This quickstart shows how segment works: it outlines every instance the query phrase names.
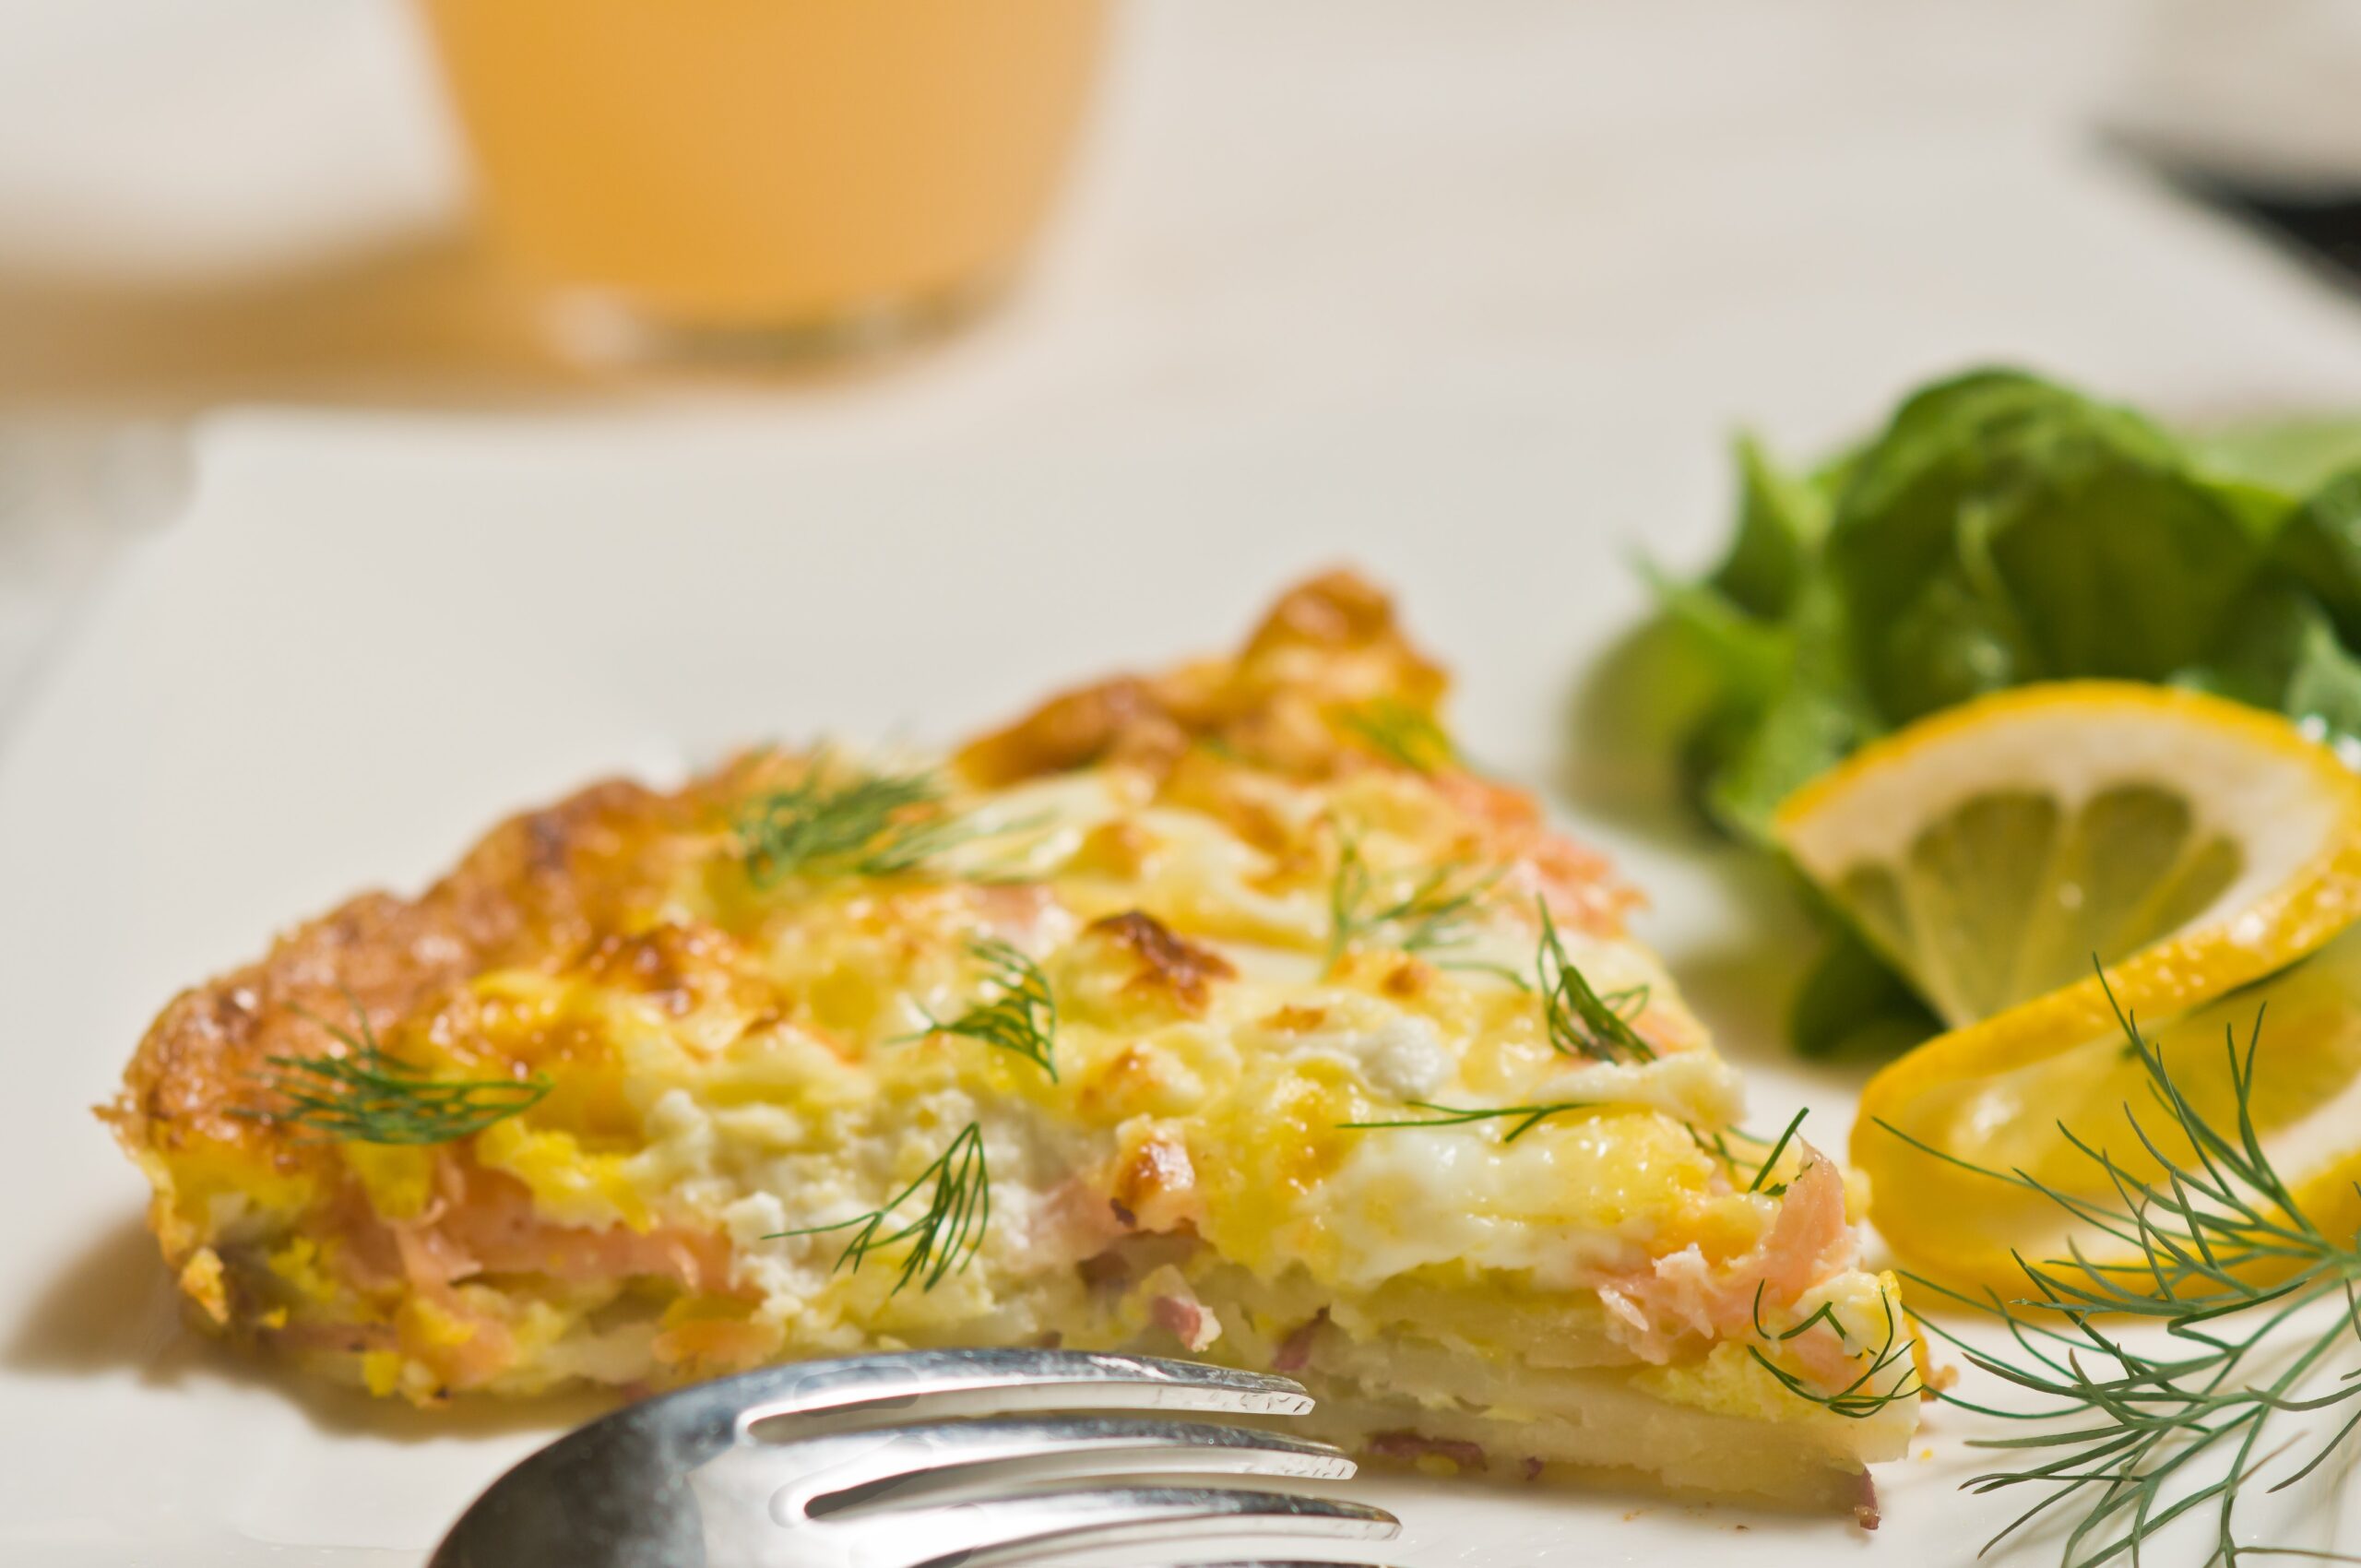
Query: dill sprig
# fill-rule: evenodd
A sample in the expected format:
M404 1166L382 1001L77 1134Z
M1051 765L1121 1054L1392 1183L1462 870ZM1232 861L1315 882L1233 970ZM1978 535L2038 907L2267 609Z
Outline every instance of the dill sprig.
M837 775L824 754L813 758L804 776L793 784L761 795L741 809L734 827L748 876L757 888L768 889L789 876L843 874L881 877L909 873L970 836L963 820L944 808L943 784L932 773Z
M1330 936L1326 965L1331 969L1353 944L1378 937L1390 938L1389 944L1404 953L1416 954L1453 946L1466 941L1471 917L1504 873L1501 868L1486 869L1458 859L1427 869L1382 892L1355 836L1339 825L1337 861L1329 886Z
M1465 1109L1422 1101L1409 1101L1412 1108L1434 1113L1427 1118L1382 1120L1338 1123L1340 1129L1354 1130L1454 1126L1501 1120L1513 1120L1515 1123L1501 1139L1503 1145L1513 1143L1548 1118L1566 1111L1597 1108L1601 1101L1576 1101L1499 1108Z
M876 1210L835 1224L773 1233L765 1239L787 1239L858 1228L830 1272L850 1268L857 1274L871 1252L914 1241L891 1293L897 1294L915 1279L922 1279L921 1290L931 1291L954 1267L964 1270L981 1245L990 1221L990 1182L980 1123L970 1122L909 1186ZM926 1210L917 1218L888 1232L884 1229L893 1214L931 1182L932 1189Z
M1536 898L1542 931L1536 958L1536 988L1542 996L1548 1039L1560 1053L1610 1063L1620 1055L1640 1061L1653 1061L1657 1054L1630 1022L1643 1011L1648 1000L1648 988L1642 986L1600 995L1566 955L1545 899Z
M1502 1120L1513 1120L1515 1124L1501 1140L1503 1144L1514 1142L1548 1118L1569 1111L1596 1108L1607 1101L1583 1100L1493 1108L1460 1108L1432 1102L1410 1101L1412 1108L1432 1113L1429 1117L1380 1120L1338 1123L1340 1129L1352 1130L1457 1126ZM1777 1196L1786 1193L1787 1183L1765 1182L1808 1113L1800 1110L1770 1146L1744 1191ZM1729 1133L1718 1129L1709 1134L1686 1123L1684 1126L1700 1148L1724 1162L1734 1174L1743 1173L1746 1164L1728 1144ZM1738 1137L1751 1136L1738 1131Z
M1764 1326L1761 1315L1762 1302L1768 1287L1766 1279L1759 1282L1751 1302L1751 1317L1753 1329L1759 1337L1782 1343L1796 1339L1818 1324L1824 1323L1833 1332L1840 1343L1850 1344L1850 1336L1835 1314L1833 1303L1826 1301L1812 1313L1785 1330L1774 1331Z
M1768 1181L1779 1159L1808 1117L1809 1109L1799 1109L1758 1161L1750 1162L1730 1146L1732 1137L1761 1146L1765 1140L1740 1128L1715 1129L1709 1134L1690 1123L1683 1123L1698 1148L1723 1164L1733 1181L1751 1170L1744 1191L1780 1197L1787 1191L1788 1182Z
M1518 991L1531 994L1533 988L1531 980L1513 966L1496 961L1477 959L1436 959L1433 965L1438 968L1450 971L1488 974L1501 980Z
M524 1079L440 1079L384 1051L357 1000L347 993L358 1031L344 1029L299 1007L291 1010L323 1028L346 1049L342 1056L269 1055L267 1071L255 1075L260 1085L284 1103L280 1108L236 1109L231 1113L243 1119L290 1125L332 1141L386 1145L433 1146L467 1137L538 1103L552 1087L549 1079L537 1074Z
M2123 1105L2131 1133L2156 1170L2144 1176L2061 1122L2060 1134L2103 1177L2111 1199L2067 1191L2020 1170L2004 1171L1964 1159L1880 1121L1880 1128L1936 1159L2048 1199L2069 1217L2133 1249L2121 1262L2101 1261L2070 1240L2064 1257L2019 1261L2032 1293L2013 1300L1973 1296L1914 1277L1912 1286L1999 1320L2015 1349L1984 1349L1929 1324L1974 1365L2034 1399L2025 1408L2001 1408L1942 1392L1950 1404L2029 1426L2023 1435L1974 1440L1972 1445L2008 1453L2012 1462L1964 1483L1977 1494L2025 1487L2040 1495L1987 1543L1995 1546L2039 1516L2070 1503L2081 1511L2061 1549L2068 1568L2131 1560L2177 1517L2210 1508L2214 1529L2207 1567L2284 1551L2239 1545L2234 1527L2246 1488L2304 1435L2263 1451L2261 1442L2280 1418L2349 1408L2355 1413L2270 1488L2292 1487L2327 1462L2361 1422L2361 1372L2350 1372L2320 1394L2325 1363L2361 1342L2361 1238L2329 1235L2307 1215L2263 1150L2251 1111L2262 1010L2242 1051L2234 1028L2224 1039L2235 1111L2225 1126L2208 1120L2181 1091L2158 1051L2107 990L2129 1054L2141 1063L2151 1106ZM2138 1347L2100 1324L2118 1315L2165 1331L2161 1345Z
M1767 1179L1788 1145L1794 1138L1809 1113L1808 1108L1798 1110L1773 1144L1758 1167L1747 1188L1749 1194L1765 1190L1774 1195L1784 1194L1786 1183L1765 1183Z
M979 939L969 943L968 952L986 966L998 993L947 1022L928 1016L930 1031L971 1038L1022 1057L1041 1068L1053 1083L1059 1079L1052 1049L1059 1020L1055 998L1046 975L1031 959L1012 945L994 939Z
M1916 1340L1904 1319L1895 1310L1891 1293L1880 1292L1884 1321L1882 1337L1868 1366L1845 1386L1833 1391L1821 1390L1777 1363L1760 1345L1750 1343L1747 1348L1752 1360L1792 1395L1845 1419L1867 1420L1897 1401L1921 1399L1927 1388L1918 1374L1915 1353ZM1765 1284L1758 1284L1753 1305L1753 1327L1758 1337L1778 1344L1794 1338L1819 1322L1824 1322L1845 1345L1851 1341L1828 1303L1785 1331L1774 1333L1762 1325L1760 1308Z
M1535 971L1551 1043L1562 1053L1602 1062L1616 1062L1618 1051L1642 1061L1655 1060L1655 1052L1631 1028L1625 1011L1634 1017L1648 1004L1649 987L1638 985L1600 995L1566 956L1545 903L1536 900L1543 929ZM1422 1101L1408 1102L1413 1108L1432 1113L1427 1117L1339 1123L1340 1127L1356 1130L1464 1125L1502 1119L1515 1123L1501 1142L1513 1143L1548 1118L1571 1111L1594 1108L1599 1101L1585 1100L1495 1108L1461 1108ZM1755 1191L1801 1123L1800 1113L1773 1147L1748 1191ZM1710 1140L1691 1127L1691 1137L1738 1169L1738 1160L1721 1132L1713 1133ZM1489 879L1465 896L1449 919L1491 886ZM1345 837L1346 863L1358 863L1352 839Z
M1337 718L1346 730L1385 758L1420 774L1431 774L1457 764L1457 751L1446 731L1428 714L1398 698L1380 697L1342 709Z

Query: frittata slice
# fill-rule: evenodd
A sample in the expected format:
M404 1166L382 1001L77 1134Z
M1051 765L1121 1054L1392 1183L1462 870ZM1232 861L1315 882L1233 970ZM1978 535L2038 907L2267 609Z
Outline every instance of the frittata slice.
M1670 1488L1862 1506L1868 1462L1899 1454L1916 1420L1911 1338L1892 1279L1860 1269L1845 1178L1805 1140L1740 1134L1740 1087L1624 919L1636 898L1598 856L1551 832L1530 798L1466 766L1435 719L1445 679L1406 642L1382 595L1342 573L1288 592L1237 656L1086 687L934 763L832 750L755 750L671 794L611 781L501 826L422 897L368 894L282 938L265 960L179 996L151 1027L106 1118L153 1184L152 1225L196 1319L328 1375L422 1404L588 1383L637 1391L796 1357L919 1346L1060 1344L1191 1355L1300 1377L1331 1435L1374 1456L1524 1478L1554 1465L1638 1472Z

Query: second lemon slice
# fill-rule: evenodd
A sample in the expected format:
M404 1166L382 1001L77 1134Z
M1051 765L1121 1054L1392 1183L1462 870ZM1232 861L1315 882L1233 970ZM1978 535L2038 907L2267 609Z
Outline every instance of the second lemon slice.
M1875 1223L1910 1272L1970 1296L2025 1294L2027 1261L2078 1275L2077 1256L2137 1286L2143 1279L2127 1208L2142 1182L2156 1193L2157 1218L2171 1228L2174 1201L2219 1202L2195 1183L2224 1179L2174 1115L2106 994L2094 986L2070 988L1940 1037L1886 1067L1866 1087L1850 1145L1854 1166L1870 1180ZM2325 1237L2342 1241L2361 1218L2361 926L2353 927L2304 963L2177 1014L2140 1013L2139 1035L2191 1118L2269 1162L2281 1187L2241 1189L2261 1212L2298 1212ZM2171 1168L2192 1173L2190 1187L2176 1185ZM2092 1221L2105 1212L2120 1217L2111 1227Z
M2093 960L2106 963L2119 1000L2148 1016L2163 1016L2278 969L2316 948L2361 914L2361 777L2284 719L2200 694L2127 683L2077 682L2027 687L1967 703L1864 750L1782 804L1774 829L1787 851L1954 1028L2062 988L2095 988Z

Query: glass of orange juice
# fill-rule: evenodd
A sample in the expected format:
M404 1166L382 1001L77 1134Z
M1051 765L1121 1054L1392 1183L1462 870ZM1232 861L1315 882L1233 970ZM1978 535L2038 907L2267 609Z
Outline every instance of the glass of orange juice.
M692 336L749 333L765 341L825 343L954 316L1011 278L1052 197L1095 72L1105 0L423 0L494 233L531 274L623 303L635 319Z

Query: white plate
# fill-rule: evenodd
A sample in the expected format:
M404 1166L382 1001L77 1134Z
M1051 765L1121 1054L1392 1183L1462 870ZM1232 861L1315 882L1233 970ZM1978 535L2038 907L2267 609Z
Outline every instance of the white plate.
M105 1096L146 1020L175 988L258 950L272 930L372 882L414 888L498 815L611 769L660 774L751 736L895 731L946 738L1079 677L1229 644L1278 588L1311 566L1351 558L1400 589L1414 632L1460 675L1458 711L1471 752L1516 778L1576 785L1578 826L1608 845L1658 899L1643 924L1750 1075L1758 1120L1815 1102L1814 1134L1839 1147L1852 1085L1786 1060L1774 1037L1797 917L1758 870L1672 831L1662 783L1629 753L1577 753L1579 677L1642 608L1624 540L1693 557L1718 520L1698 506L1669 530L1649 464L1615 460L1611 413L1572 447L1462 401L1456 415L1408 407L1298 420L1282 433L1079 441L1031 457L978 439L825 462L786 451L769 430L516 424L496 429L267 422L214 433L195 517L136 559L39 702L0 772L0 931L8 1069L0 1209L0 1557L51 1568L317 1563L411 1565L482 1482L550 1433L564 1411L424 1414L320 1391L195 1342L176 1328L139 1215L144 1186L82 1109ZM1353 1490L1396 1507L1409 1529L1392 1559L1427 1568L1565 1562L1845 1560L1873 1540L1886 1562L1955 1562L2002 1511L1957 1496L1958 1458L1916 1456L1884 1471L1885 1529L1615 1495L1376 1479ZM1685 432L1689 494L1709 456L1701 432ZM1957 1423L1936 1420L1924 1448L1952 1455Z

